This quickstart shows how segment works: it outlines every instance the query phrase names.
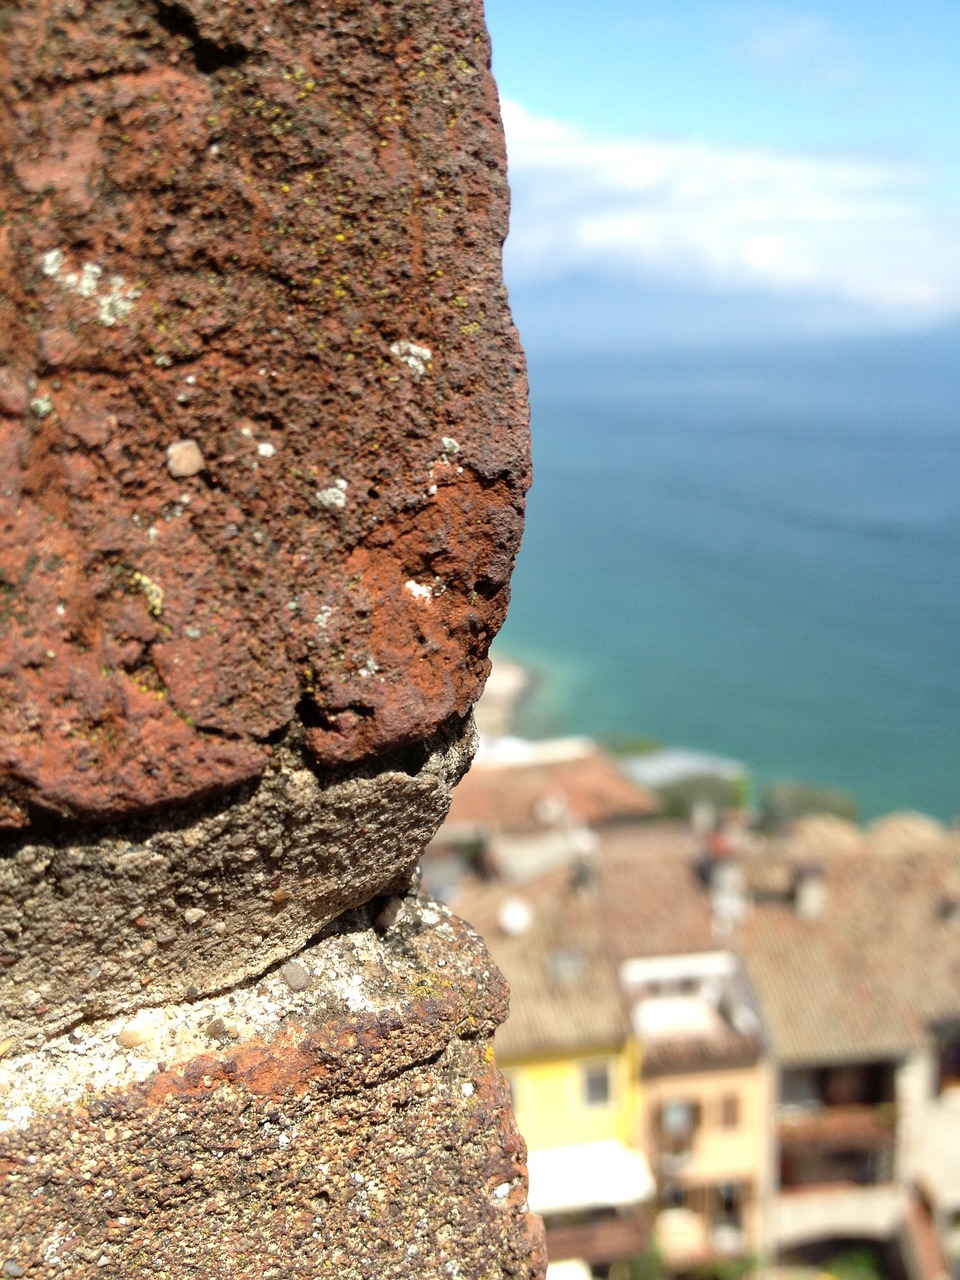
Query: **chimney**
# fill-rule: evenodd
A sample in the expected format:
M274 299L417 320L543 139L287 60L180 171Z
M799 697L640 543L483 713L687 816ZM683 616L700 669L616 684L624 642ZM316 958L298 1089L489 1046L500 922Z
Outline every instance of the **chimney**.
M595 869L592 858L587 854L579 854L573 863L571 877L571 885L575 891L583 892L590 888L594 885L596 876Z
M505 899L500 905L497 916L498 924L502 933L509 937L518 937L530 931L535 921L535 914L533 908L527 900L518 896L512 896Z
M821 920L826 912L827 897L824 868L817 864L806 864L796 868L794 874L793 897L795 911L800 918L811 921Z
M741 923L747 913L747 899L742 869L734 860L716 861L711 864L708 883L713 916L712 927L714 936L719 939L729 938L736 926Z

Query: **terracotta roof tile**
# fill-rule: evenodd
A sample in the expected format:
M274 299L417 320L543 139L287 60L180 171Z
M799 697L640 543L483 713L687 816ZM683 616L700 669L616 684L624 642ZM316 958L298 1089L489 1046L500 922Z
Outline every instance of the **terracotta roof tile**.
M659 803L653 794L627 779L609 756L598 750L579 758L544 763L504 764L477 762L455 790L448 821L449 826L476 826L494 832L522 835L543 831L560 821L571 820L594 827L655 814Z
M796 1065L898 1057L923 1043L931 1023L960 1015L960 839L946 837L936 844L927 841L919 851L893 857L873 850L868 842L861 855L825 844L817 850L825 881L826 906L821 920L802 919L788 902L754 909L735 940L757 992L775 1052L783 1064Z

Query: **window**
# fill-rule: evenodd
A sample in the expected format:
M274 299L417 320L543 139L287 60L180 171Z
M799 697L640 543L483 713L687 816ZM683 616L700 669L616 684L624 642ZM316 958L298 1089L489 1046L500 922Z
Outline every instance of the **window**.
M699 1104L683 1100L672 1100L663 1103L660 1109L660 1130L663 1135L676 1139L689 1137L698 1126L700 1118L700 1108Z
M674 1182L666 1182L663 1187L660 1198L662 1205L666 1208L681 1208L685 1206L687 1197L685 1189L681 1184Z
M611 1098L610 1064L606 1061L601 1062L585 1063L581 1066L582 1096L584 1105L588 1107L600 1107L609 1105Z
M726 1094L720 1100L720 1127L727 1129L737 1128L740 1122L740 1101L737 1094Z

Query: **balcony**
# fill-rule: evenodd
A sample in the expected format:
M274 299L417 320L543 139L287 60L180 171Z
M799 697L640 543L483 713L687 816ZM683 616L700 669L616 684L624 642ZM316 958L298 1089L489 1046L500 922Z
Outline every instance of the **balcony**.
M895 1135L897 1116L895 1104L882 1103L877 1105L860 1105L781 1106L778 1112L778 1129L781 1147L815 1145L829 1147L846 1147L860 1150L891 1145Z
M889 1185L857 1186L834 1184L815 1186L804 1186L782 1191L772 1199L767 1224L769 1243L773 1250L789 1249L816 1241L841 1238L889 1240L902 1227L907 1207L907 1193L901 1188Z
M575 1258L583 1259L594 1267L605 1267L614 1262L638 1257L646 1250L650 1238L652 1214L645 1210L637 1210L624 1214L616 1214L611 1211L577 1216L545 1218L547 1253L551 1262Z

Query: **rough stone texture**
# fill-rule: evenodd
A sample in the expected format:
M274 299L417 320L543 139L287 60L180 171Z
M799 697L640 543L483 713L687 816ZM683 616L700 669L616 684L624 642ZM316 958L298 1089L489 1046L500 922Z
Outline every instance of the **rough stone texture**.
M250 1277L330 1276L490 1280L543 1274L542 1227L526 1208L525 1150L510 1115L505 1084L493 1065L490 1036L507 1011L505 984L476 935L435 904L408 898L390 930L380 934L361 911L304 953L300 961L323 981L296 993L276 971L228 995L140 1014L137 1035L123 1019L84 1027L34 1053L0 1063L0 1256L34 1276Z
M299 718L311 756L323 765L348 762L424 738L474 702L487 672L486 646L502 620L527 479L524 373L499 271L507 205L501 132L480 0L240 0L26 0L2 8L0 135L10 149L0 176L0 779L0 825L23 826L40 814L99 819L214 796L263 774L272 742ZM190 478L170 475L166 449L194 440L205 466Z
M406 887L422 849L446 814L451 788L469 763L474 747L472 724L457 726L402 759L382 760L378 771L341 780L318 778L290 744L276 749L261 784L226 807L181 813L179 825L140 822L84 839L69 829L43 846L24 840L10 858L0 859L0 1042L10 1038L19 1046L35 1035L48 1036L78 1021L227 987L294 953L342 910Z
M543 1275L542 1233L526 1210L524 1156L489 1040L505 1009L505 988L478 939L439 908L410 898L415 865L474 749L471 709L487 674L487 646L503 618L528 477L524 368L499 272L507 206L501 129L480 0L22 0L0 6L0 565L0 1121L0 1272L13 1275L326 1276L489 1280Z

